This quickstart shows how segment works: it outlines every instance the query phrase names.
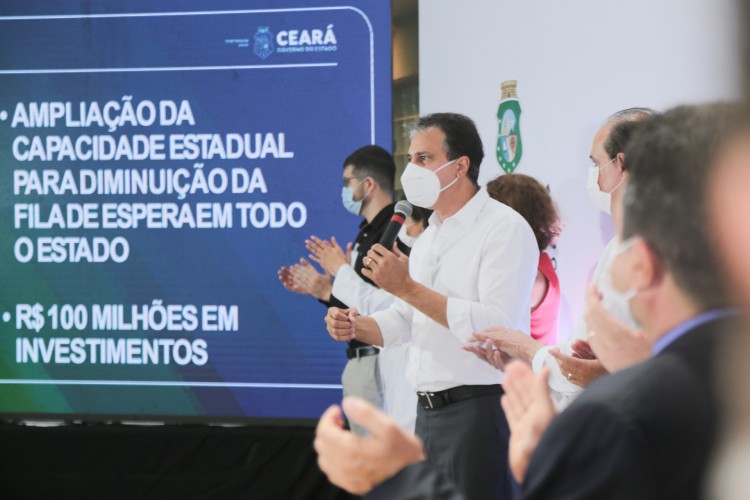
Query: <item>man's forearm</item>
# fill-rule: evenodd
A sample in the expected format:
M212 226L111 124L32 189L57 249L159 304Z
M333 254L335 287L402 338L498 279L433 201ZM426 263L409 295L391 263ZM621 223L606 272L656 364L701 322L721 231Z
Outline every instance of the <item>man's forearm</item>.
M413 307L448 329L449 327L447 316L447 306L448 298L445 296L412 280L409 286L399 297Z
M358 316L356 320L355 331L355 338L360 341L368 344L383 347L383 339L381 331L378 324L373 318L366 316Z

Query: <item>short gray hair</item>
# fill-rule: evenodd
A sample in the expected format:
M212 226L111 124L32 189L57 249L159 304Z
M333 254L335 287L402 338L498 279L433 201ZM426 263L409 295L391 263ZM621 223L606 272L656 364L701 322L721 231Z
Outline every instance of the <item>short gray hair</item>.
M613 114L607 119L607 123L613 123L613 126L605 142L604 149L610 159L614 159L619 154L624 152L630 140L645 119L659 114L651 108L641 107L634 107L621 110ZM626 168L625 162L622 167Z

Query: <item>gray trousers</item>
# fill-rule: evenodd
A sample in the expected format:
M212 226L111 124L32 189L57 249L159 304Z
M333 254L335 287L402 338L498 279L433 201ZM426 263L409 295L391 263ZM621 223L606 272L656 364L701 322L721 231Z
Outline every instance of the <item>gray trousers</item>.
M342 376L343 396L353 395L357 396L366 400L381 410L383 409L383 394L379 370L378 355L350 359L345 366ZM350 420L349 423L352 432L358 435L366 435L367 433L363 427Z
M423 440L428 461L441 469L458 487L466 498L472 500L498 499L507 500L516 498L518 488L511 476L508 461L508 446L510 433L506 418L500 406L500 395L489 395L459 402L437 409L427 410L419 405L417 410L416 435Z

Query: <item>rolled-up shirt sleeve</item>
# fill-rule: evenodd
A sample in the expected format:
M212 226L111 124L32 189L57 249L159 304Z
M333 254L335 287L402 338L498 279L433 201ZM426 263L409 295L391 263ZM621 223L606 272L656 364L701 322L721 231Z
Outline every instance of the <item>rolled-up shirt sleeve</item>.
M413 311L412 307L400 299L395 299L394 304L386 310L374 313L370 316L377 323L381 333L384 348L392 347L403 344L410 341L411 337L411 330Z

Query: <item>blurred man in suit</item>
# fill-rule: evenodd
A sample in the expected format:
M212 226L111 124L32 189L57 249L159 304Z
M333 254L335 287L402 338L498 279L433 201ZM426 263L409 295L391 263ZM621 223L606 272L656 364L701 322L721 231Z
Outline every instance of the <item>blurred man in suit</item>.
M745 131L728 144L718 161L709 184L709 211L724 269L744 315L741 331L724 350L724 360L720 367L721 372L724 422L722 442L716 454L712 489L709 498L724 500L738 500L747 498L747 472L750 468L750 365L747 360L750 355L750 303L750 227L746 221L750 210L750 131ZM750 5L747 10L750 18Z

